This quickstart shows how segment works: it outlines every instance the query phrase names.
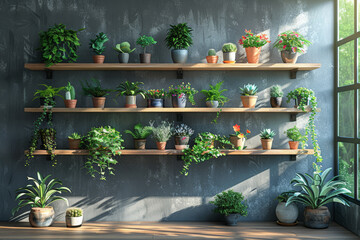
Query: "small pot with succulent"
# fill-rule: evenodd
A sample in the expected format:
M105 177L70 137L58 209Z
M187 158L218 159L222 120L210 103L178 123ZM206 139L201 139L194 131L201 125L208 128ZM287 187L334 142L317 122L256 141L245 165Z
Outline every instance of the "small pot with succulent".
M226 221L227 225L232 226L236 226L238 221L241 216L247 216L247 202L242 194L243 193L235 192L232 190L230 190L226 192L225 191L221 193L216 195L214 201L210 201L209 203L214 204L216 208L213 210L217 213L219 213L224 216Z
M180 150L186 149L190 146L188 144L191 136L194 134L194 130L189 127L188 125L184 124L179 124L181 125L177 125L174 129L174 135L175 145L175 149Z
M128 63L129 61L129 54L133 52L136 48L132 49L131 50L131 46L129 42L123 42L119 44L118 45L117 43L115 48L112 48L119 53L118 57L119 63Z
M139 54L140 58L140 63L151 63L151 54L146 52L146 47L157 44L157 41L154 40L153 37L144 35L142 36L141 36L137 39L136 44L140 45L143 49L144 50L143 53Z
M69 227L81 227L83 223L83 210L80 208L68 208L66 211L66 216L65 218L66 222L66 226Z
M172 106L175 108L184 108L186 107L187 97L193 106L194 104L195 106L194 95L198 93L198 91L193 88L192 88L190 83L185 84L183 81L182 84L175 86L171 85L169 88L168 95L172 97Z
M255 35L250 31L252 30L245 30L245 36L244 36L239 40L239 44L243 46L245 49L248 63L259 63L260 54L261 52L261 48L268 43L270 43L266 34L263 34Z
M251 133L251 131L247 129L245 134L240 132L240 125L236 124L233 127L235 134L231 134L230 137L230 141L234 146L234 148L238 150L242 150L245 149L245 142L247 138L247 135Z
M104 44L109 40L107 36L102 32L98 34L95 39L91 39L89 44L89 48L96 54L94 56L93 54L93 59L94 63L98 63L102 64L104 62L105 56L101 54L103 54L105 50L105 48Z
M29 221L32 227L46 227L51 226L54 220L55 215L54 208L50 204L54 202L59 200L63 200L68 206L68 200L61 196L55 194L61 194L67 192L71 192L69 188L62 186L62 182L55 178L50 180L51 174L43 178L39 172L37 172L37 179L28 176L28 181L32 181L33 183L21 188L17 189L16 194L16 200L19 200L18 205L12 209L12 216L22 208L26 206L31 206L29 217Z
M171 49L171 56L174 63L186 63L188 56L188 51L187 49L193 44L192 35L192 28L187 25L187 23L180 23L176 25L170 25L170 28L168 29L167 34L165 41L168 48Z
M165 98L167 94L165 90L163 89L150 89L145 92L145 95L147 99L147 107L163 108L165 105Z
M223 59L223 63L235 63L236 59L236 55L237 47L235 44L231 43L226 43L222 45Z
M289 192L284 192L277 196L278 203L275 211L278 219L278 223L280 224L289 225L295 225L298 217L298 208L296 204L292 203L286 206L286 203L290 197L294 195L295 191L287 191Z
M216 63L218 62L218 58L219 58L216 53L216 50L214 49L209 49L208 54L206 57L207 63Z
M304 137L301 133L299 129L295 126L292 128L287 129L284 133L286 133L287 136L291 141L288 142L289 144L290 149L294 149L294 150L298 149L299 143L299 141L302 141Z
M221 81L214 85L209 84L210 89L208 90L201 90L201 94L202 92L206 97L206 103L207 107L213 108L217 108L219 105L222 106L227 102L230 100L222 94L226 91L228 91L227 89L223 89L221 90L222 85L224 82L225 81Z
M136 101L136 99L137 95L141 95L144 99L145 97L145 91L138 86L143 84L143 82L135 82L125 81L118 86L116 90L118 92L117 96L121 95L125 95L125 108L137 108Z
M273 138L276 134L273 130L269 129L263 129L260 133L261 142L262 144L262 149L265 150L271 150L272 148Z
M280 108L282 104L282 98L284 94L280 85L275 85L270 88L270 103L272 108Z
M40 107L43 108L51 108L54 106L55 102L55 97L57 96L63 98L63 96L58 93L64 89L64 87L56 88L53 87L45 84L40 84L40 86L44 86L46 88L43 90L39 90L39 89L34 93L34 97L33 100L38 99L39 97L40 103Z
M285 31L287 32L280 33L274 45L274 48L277 48L281 53L281 57L283 62L286 63L296 63L299 54L303 54L305 51L306 46L310 46L311 42L305 39L300 33L293 31Z
M240 88L241 93L241 97L242 103L244 108L255 108L258 96L254 96L257 94L258 88L255 84L247 84L242 88Z
M65 97L64 101L66 109L67 108L76 108L77 100L75 98L75 89L71 84L70 82L67 83L69 84L64 87L65 91Z
M152 129L153 137L156 141L156 143L158 150L165 150L167 142L171 137L173 134L173 123L171 123L167 121L163 121L155 127L154 122L150 120L149 124Z
M106 98L105 96L110 95L108 94L114 90L109 89L105 89L101 87L101 84L99 80L94 78L92 78L90 84L87 80L85 81L86 85L81 82L82 87L84 95L88 96L92 96L93 107L96 108L104 108L105 104Z
M69 149L72 149L77 150L75 149L80 149L81 139L82 139L81 135L75 132L73 133L69 136L68 135Z
M151 126L144 126L140 123L139 123L134 126L134 130L132 131L128 130L125 130L125 133L130 134L134 139L134 148L137 149L143 150L146 149L146 139L151 133L152 135L153 130Z

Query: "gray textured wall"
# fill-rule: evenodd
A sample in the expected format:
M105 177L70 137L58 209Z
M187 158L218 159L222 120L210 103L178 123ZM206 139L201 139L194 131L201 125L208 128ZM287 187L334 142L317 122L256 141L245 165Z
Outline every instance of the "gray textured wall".
M189 63L203 61L209 48L220 49L224 42L237 42L246 27L257 33L266 32L274 42L278 33L290 29L300 31L314 43L307 53L299 58L299 62L310 62L321 63L322 67L316 71L298 73L298 79L292 80L287 72L186 72L184 81L188 81L199 90L222 80L231 100L226 106L239 107L240 103L239 87L246 83L255 83L260 87L259 107L269 106L269 87L277 83L283 86L285 93L302 86L314 89L322 110L316 121L325 167L333 167L333 0L308 1L304 0L255 0L251 1L229 0L225 1L211 0L188 1L184 0L163 0L151 1L141 0L125 1L65 0L61 1L11 0L0 2L0 72L2 100L0 104L1 141L0 196L0 220L9 220L10 210L14 205L14 190L26 183L26 176L34 176L37 170L44 174L51 174L63 180L65 185L72 189L72 194L68 194L71 205L85 208L85 220L109 221L130 220L162 220L169 221L192 220L215 220L219 217L214 215L208 202L217 193L229 189L243 192L248 200L249 210L247 221L274 220L275 197L281 192L290 189L289 182L296 172L312 172L312 156L291 163L288 156L281 157L273 156L227 157L214 160L192 167L188 177L180 175L181 163L174 157L157 157L127 156L121 157L114 176L108 177L106 183L89 177L82 168L85 158L58 156L58 167L54 168L44 157L35 157L30 167L24 167L23 150L27 148L36 114L22 112L24 107L39 106L37 101L32 102L32 95L40 82L62 87L69 80L77 87L78 107L91 106L91 99L82 96L79 81L93 77L100 78L105 87L114 87L124 80L143 81L147 89L167 86L178 82L174 72L54 72L54 80L46 80L43 72L32 72L24 69L24 62L40 62L38 32L46 29L55 23L64 23L71 29L87 28L79 34L82 45L79 52L79 62L91 62L91 54L88 49L88 40L101 31L107 33L110 39L107 45L106 62L117 62L117 57L111 46L126 40L134 45L139 34L151 34L159 43L151 49L153 62L171 62L170 55L163 42L168 25L186 21L194 30L194 44L190 49ZM184 121L199 132L206 131L229 135L235 122L253 131L247 143L249 148L260 147L259 131L267 126L278 132L274 142L274 148L287 148L287 139L282 132L292 125L287 114L222 114L218 124L210 124L213 114L184 114ZM55 122L58 133L58 148L67 148L66 136L75 131L85 134L92 126L110 125L121 131L131 128L135 122L147 123L150 119L162 119L175 120L175 114L62 114L55 114ZM280 62L279 53L269 45L263 48L262 62ZM58 219L62 220L65 204L60 202L55 206ZM304 127L308 117L302 114L297 123L298 127ZM109 99L106 106L123 106L123 98L117 103ZM130 62L138 62L139 48L130 57ZM131 138L125 134L126 147L133 148ZM200 106L205 106L200 93L196 100ZM243 62L244 50L240 47L238 58ZM154 142L150 140L147 147L155 148ZM138 105L146 105L143 100ZM58 100L58 106L64 105ZM171 141L168 147L174 147ZM20 214L18 220L25 216Z

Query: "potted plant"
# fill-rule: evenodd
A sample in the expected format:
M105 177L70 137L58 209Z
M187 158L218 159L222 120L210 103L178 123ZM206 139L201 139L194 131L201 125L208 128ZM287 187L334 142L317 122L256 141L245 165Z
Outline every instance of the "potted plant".
M177 125L174 129L174 133L175 145L175 149L180 150L182 150L189 147L188 142L189 144L190 137L194 134L194 130L192 129L187 125L182 123L183 124Z
M80 149L80 145L82 137L81 136L81 135L75 132L73 133L69 136L68 135L69 149Z
M217 207L213 210L217 213L219 213L225 217L227 225L232 226L236 226L240 216L247 216L247 204L245 199L242 193L236 192L232 191L234 190L230 190L226 192L225 191L221 193L216 195L214 201L212 201L208 202L216 206Z
M80 208L68 208L66 211L66 218L65 216L66 222L66 226L69 227L81 227L83 222L83 210Z
M219 105L222 106L227 102L229 101L229 99L223 95L222 96L223 92L228 91L227 89L222 89L221 91L221 87L224 82L225 81L221 81L214 85L209 84L210 89L208 90L201 90L201 94L202 92L206 97L206 103L207 107L213 108L217 108Z
M216 63L218 62L218 58L219 58L216 53L216 50L214 49L209 49L208 54L206 57L207 63Z
M293 128L291 128L287 129L284 133L286 133L287 136L291 141L288 142L289 144L290 149L298 149L299 143L299 141L302 141L303 137L303 136L300 131L295 125Z
M75 98L75 88L70 84L72 83L68 82L68 85L64 87L65 91L65 97L64 101L66 109L67 108L76 108L77 100Z
M223 56L223 63L235 63L236 57L237 46L235 44L231 43L225 43L222 48Z
M230 141L234 146L237 150L241 150L245 149L244 146L245 146L245 142L247 138L247 135L251 133L251 131L247 129L245 134L240 132L240 125L236 124L233 127L235 134L231 134L230 137Z
M163 108L165 104L165 98L167 94L164 89L151 89L146 92L147 104L148 107Z
M290 203L290 204L286 206L286 203L289 198L294 195L295 191L287 191L289 192L284 192L280 194L277 198L278 202L275 212L278 219L278 223L282 225L295 225L298 217L298 208L295 203Z
M255 108L258 96L255 96L258 90L258 87L254 84L247 84L242 88L240 88L241 94L241 100L244 108Z
M260 132L260 136L262 145L262 149L265 150L271 150L273 141L273 137L276 135L274 131L270 129L264 129Z
M138 86L143 84L143 82L135 82L125 81L118 86L116 90L118 92L117 96L121 95L125 95L125 108L137 108L136 101L136 97L137 95L141 95L144 99L145 97L145 91Z
M192 37L192 28L187 25L187 23L180 23L177 25L170 25L170 27L168 30L167 35L165 41L168 48L171 49L171 56L174 63L185 63L187 60L188 55L188 51L187 49L193 44Z
M143 150L146 149L146 138L151 134L153 130L151 126L144 126L140 123L139 123L134 126L134 130L133 131L127 130L125 130L125 133L132 135L134 139L134 148L137 149Z
M108 89L106 89L102 88L100 83L98 79L92 78L90 84L87 80L85 81L86 85L81 82L82 87L84 95L88 96L92 96L93 107L96 108L104 108L105 104L106 98L105 96L110 95L108 94L114 90Z
M305 46L307 46L311 45L311 42L305 39L300 33L293 31L287 31L278 35L277 39L274 45L274 47L278 49L281 53L281 57L283 62L286 63L296 63L299 54L301 54L305 52Z
M56 195L66 192L71 192L69 188L62 186L62 182L55 178L50 180L51 175L47 175L44 179L38 171L37 174L37 179L28 176L28 181L32 181L33 183L21 188L17 189L16 194L16 200L19 200L18 205L12 209L12 215L14 215L17 211L23 207L27 206L31 206L29 217L29 221L32 227L47 227L52 225L54 218L55 213L53 207L49 205L54 202L59 200L63 200L68 206L68 200L62 196Z
M270 103L272 108L280 108L282 104L282 98L284 94L281 88L281 87L282 86L276 85L270 88Z
M98 63L102 64L104 61L105 57L106 56L102 55L105 50L105 48L104 44L109 40L107 36L102 32L98 34L95 39L91 39L89 44L89 48L92 49L95 54L94 56L93 54L93 59L94 63Z
M144 50L144 52L140 54L140 63L151 63L151 55L150 53L146 53L146 47L151 46L149 45L154 45L158 42L154 40L153 37L144 35L142 36L141 36L137 39L136 44L140 45Z
M40 86L44 86L46 88L43 90L39 90L39 89L34 93L34 97L33 100L38 99L39 97L40 103L40 107L45 108L51 108L54 106L55 102L55 97L58 96L62 98L64 98L58 93L64 89L64 87L56 88L53 87L45 84L40 84Z
M105 174L107 170L110 175L114 175L114 168L110 165L116 165L117 161L114 157L121 155L121 151L123 148L122 144L124 141L121 134L116 130L109 126L104 126L106 127L92 128L84 138L85 145L89 152L89 156L85 163L85 167L90 175L94 178L96 173L100 175L100 180L106 180Z
M313 90L302 87L301 87L289 92L287 95L287 101L289 104L292 99L293 101L294 99L295 103L294 107L297 108L299 107L304 109L309 105L310 98L311 99L315 97ZM316 102L316 99L315 100Z
M129 61L129 54L135 50L136 48L133 49L132 50L129 42L123 42L119 44L118 45L117 43L115 48L112 48L119 53L118 57L119 63L128 63Z
M330 203L340 203L346 206L349 206L349 201L342 195L351 193L351 191L344 187L347 183L343 181L339 180L339 176L335 176L328 181L326 179L332 169L329 168L322 172L314 172L313 176L306 174L297 173L295 178L291 179L291 184L297 187L301 187L302 190L296 192L287 200L286 205L287 206L294 202L302 203L305 207L304 214L304 226L311 228L328 228L331 216L328 208L323 205Z
M66 29L66 26L63 24L58 24L51 27L47 30L39 33L40 37L40 46L39 50L41 51L43 60L44 60L46 67L50 67L54 64L63 62L64 61L72 62L76 62L78 56L76 55L77 50L80 45L79 39L77 35L78 32L84 30L84 28L77 31Z
M50 155L51 163L52 161L52 166L54 166L58 163L57 162L55 158L56 142L56 130L53 128L43 128L45 129L40 129L39 132L42 144L42 147L40 148L47 150L47 151Z
M182 84L175 86L171 85L169 88L168 95L172 97L172 106L175 108L184 108L186 107L187 97L193 106L194 104L195 106L194 95L198 93L198 91L193 88L192 88L190 83L185 84L183 81Z
M249 63L258 63L261 51L261 47L265 45L270 42L266 34L255 35L250 31L252 30L245 30L245 36L244 36L239 40L239 44L243 46L245 49L248 62Z
M156 143L158 150L165 150L168 139L169 140L173 133L173 124L169 122L165 121L163 121L155 127L153 121L150 121L149 123L151 128L152 128L153 137L156 141Z

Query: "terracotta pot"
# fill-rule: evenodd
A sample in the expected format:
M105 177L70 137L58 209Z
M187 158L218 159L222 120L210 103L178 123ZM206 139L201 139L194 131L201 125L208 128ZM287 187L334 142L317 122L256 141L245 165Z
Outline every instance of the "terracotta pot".
M261 51L261 47L258 48L254 47L247 47L249 48L245 48L247 59L249 64L250 63L259 63L259 59Z
M327 228L329 225L331 216L329 211L327 207L326 206L322 206L316 209L313 209L307 206L304 211L304 224L306 227L318 229Z
M139 54L140 58L140 63L151 63L151 55L150 53L146 53L144 54Z
M175 145L175 149L178 150L188 149L189 147L189 145Z
M218 62L218 58L220 57L217 56L206 56L207 63L217 63Z
M73 100L64 100L65 106L67 108L76 108L77 100L75 99Z
M49 206L44 208L35 207L31 209L29 216L29 221L32 227L46 227L51 226L54 220L54 215L55 213L53 207Z
M294 149L294 150L298 149L299 143L299 141L290 141L288 142L289 144L290 149Z
M236 136L230 136L230 141L234 146L235 148L239 148L239 146L241 150L244 149L244 145L246 140L245 138L239 138Z
M81 139L68 139L69 145L69 149L80 149L80 147Z
M270 99L270 103L272 108L280 108L282 103L282 97L271 97Z
M125 108L137 108L136 101L136 95L134 96L125 96Z
M143 150L146 149L146 139L134 139L134 147L135 149L139 149Z
M256 103L258 96L241 96L242 103L244 108L255 108L256 104Z
M167 142L156 142L156 143L158 150L165 150Z
M271 150L272 148L273 139L261 139L262 147L263 150Z
M297 52L295 53L291 51L289 51L283 50L285 51L281 51L281 57L283 62L286 63L294 63L292 64L296 63L298 57L298 53Z
M103 55L94 55L92 56L93 58L94 63L103 64L104 62L105 56Z
M93 103L93 107L96 108L104 108L105 104L106 97L93 97L92 99Z

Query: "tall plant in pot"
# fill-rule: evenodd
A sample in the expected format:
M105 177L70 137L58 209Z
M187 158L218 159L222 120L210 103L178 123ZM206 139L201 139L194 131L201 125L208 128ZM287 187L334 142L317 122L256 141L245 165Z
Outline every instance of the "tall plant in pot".
M92 96L93 107L96 108L104 108L105 104L106 98L105 96L110 95L108 94L114 90L109 89L105 89L101 87L101 84L99 80L92 77L91 82L85 81L85 83L84 85L82 81L81 83L84 95L87 96Z
M283 62L286 63L296 63L299 54L303 54L305 51L305 47L311 45L311 42L304 38L300 33L293 31L285 31L287 32L280 33L277 38L276 43L275 41L274 47L278 49L281 53L281 57Z
M129 130L125 130L125 133L130 134L134 139L134 148L143 150L146 149L146 138L150 135L152 134L153 130L151 126L144 126L140 123L139 123L134 126L134 130L132 131Z
M66 109L67 108L76 108L77 100L76 98L75 100L75 89L73 85L72 86L70 82L68 82L68 84L64 87L65 91L65 97L64 101Z
M277 198L278 202L275 212L278 219L278 224L283 225L295 225L298 217L298 208L296 204L294 203L290 203L290 204L286 206L286 203L289 198L294 195L295 191L287 191L289 192L284 192L280 194Z
M289 141L289 145L290 149L298 149L299 144L300 143L298 142L303 140L303 136L300 131L295 125L293 128L290 128L288 129L284 132L291 141Z
M96 54L94 56L93 54L93 59L94 63L98 63L102 64L104 62L105 56L101 54L103 54L105 50L105 48L104 44L109 40L107 36L102 32L98 34L95 39L91 39L89 44L89 48Z
M39 172L37 172L37 179L31 177L27 177L28 181L32 181L32 184L29 184L25 187L17 189L16 194L16 199L14 200L19 200L18 205L12 209L12 216L22 208L26 206L31 206L29 217L29 221L32 227L47 227L52 225L54 218L55 213L53 207L49 205L56 201L63 200L68 206L68 200L64 197L57 195L67 192L72 192L69 188L62 186L62 182L55 178L50 180L51 174L43 178Z
M153 37L144 35L142 36L141 36L137 39L136 44L141 45L139 46L143 47L143 53L140 54L140 63L151 63L151 54L146 52L146 47L151 46L149 45L154 45L158 42L154 40Z
M68 135L69 149L75 149L73 150L80 149L80 147L82 136L79 134L75 132L73 133L69 136Z
M240 88L241 94L241 100L244 108L255 108L258 96L256 96L258 89L258 87L254 84L247 84L242 88Z
M234 146L237 150L241 150L245 149L245 142L247 138L247 135L251 133L251 131L247 129L245 134L240 132L240 125L236 124L233 127L235 134L231 134L230 137L230 141Z
M216 50L214 49L209 49L208 54L206 57L207 63L216 63L218 62L218 58L219 58L216 53Z
M224 97L223 93L229 90L225 89L222 89L221 91L222 83L223 85L224 81L221 81L214 85L210 84L209 85L210 89L208 90L201 90L201 94L202 93L205 95L206 99L205 98L207 107L216 108L220 105L221 106L222 106L227 102L230 100L225 96Z
M125 81L118 86L116 90L118 92L117 96L121 95L125 95L125 108L137 108L136 101L136 97L137 95L141 95L144 99L145 97L145 91L138 86L143 84L143 82L135 82Z
M244 36L239 40L239 44L243 46L245 49L248 63L259 63L260 54L261 52L261 48L268 43L270 43L266 34L263 34L255 35L250 31L252 30L245 30L245 36Z
M136 48L132 49L131 50L131 46L129 42L123 42L119 44L116 44L116 47L112 49L114 49L119 54L118 57L119 63L128 63L129 61L129 54L136 50Z
M165 41L168 48L171 49L171 56L174 63L184 63L187 61L188 55L188 51L187 49L193 44L192 35L192 28L187 25L187 23L180 23L176 25L170 25L170 27L168 30L167 35Z
M147 107L163 108L165 104L165 98L167 94L165 90L163 89L150 89L145 92L145 94L147 101Z
M69 227L79 227L82 225L83 221L83 210L80 208L68 208L66 211L65 218L66 222L66 226Z
M277 85L270 87L270 101L271 107L276 108L280 108L282 104L282 98L284 94L282 90L281 86Z
M167 122L169 121L161 121L156 127L154 121L150 121L149 124L152 129L153 137L155 139L158 150L165 150L167 142L171 137L173 134L173 123Z
M193 106L194 105L195 105L194 95L198 93L197 89L192 88L190 83L185 84L183 81L182 84L176 86L172 85L169 88L168 95L171 96L172 100L172 106L175 108L184 108L186 107L187 97Z
M265 150L271 150L273 141L273 138L276 134L273 130L269 129L263 129L260 133L261 142L262 144L262 149Z
M235 44L231 43L226 43L222 45L223 59L223 63L235 63L236 59L236 55L237 47Z
M175 148L178 150L182 150L189 147L188 142L189 144L190 137L194 134L194 130L187 125L182 123L183 124L177 125L174 129L174 134L173 132L175 143Z

